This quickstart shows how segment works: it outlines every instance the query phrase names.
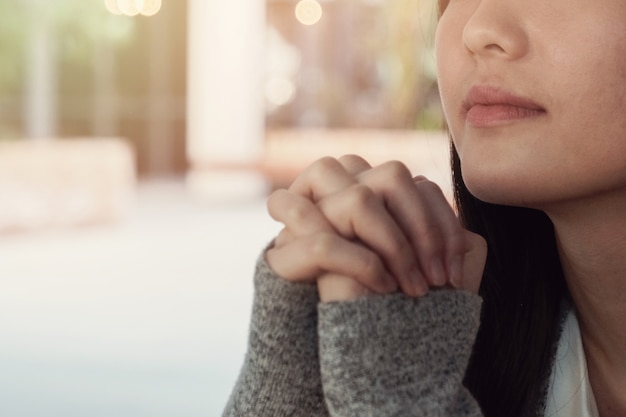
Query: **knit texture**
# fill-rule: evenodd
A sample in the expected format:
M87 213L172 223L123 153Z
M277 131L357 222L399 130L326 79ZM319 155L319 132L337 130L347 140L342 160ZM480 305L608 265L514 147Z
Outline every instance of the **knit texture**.
M312 284L293 284L276 277L262 258L257 264L255 278L255 296L253 305L247 353L237 382L222 417L257 416L279 417L294 416L325 417L329 415L324 407L319 367L317 331L317 305L319 301L317 287Z
M462 383L479 325L481 298L471 293L457 290L433 290L423 297L413 298L401 294L368 296L351 302L319 303L316 285L290 283L276 276L261 257L257 265L255 280L255 294L248 349L239 378L222 417L357 417L387 417L482 416L481 409ZM546 398L538 398L535 404L529 405L528 414L542 417Z
M332 416L376 417L383 416L481 416L479 406L463 386L462 381L479 325L481 299L474 294L453 290L437 290L419 298L411 298L401 294L368 297L350 302L319 305L319 327L321 370L326 403Z

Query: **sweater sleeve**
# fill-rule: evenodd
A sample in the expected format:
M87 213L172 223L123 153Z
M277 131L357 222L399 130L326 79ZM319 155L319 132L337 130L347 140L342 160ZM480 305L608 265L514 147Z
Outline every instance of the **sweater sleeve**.
M420 298L411 298L401 294L368 297L350 302L319 304L319 316L320 360L325 401L332 417L385 417L482 416L481 409L462 383L478 328L482 300L472 293L454 290L436 290Z
M255 291L246 357L238 379L222 417L278 417L289 416L324 417L329 415L324 405L319 366L317 328L317 305L319 301L317 287L312 284L289 283L274 275L262 256L257 264L255 276Z

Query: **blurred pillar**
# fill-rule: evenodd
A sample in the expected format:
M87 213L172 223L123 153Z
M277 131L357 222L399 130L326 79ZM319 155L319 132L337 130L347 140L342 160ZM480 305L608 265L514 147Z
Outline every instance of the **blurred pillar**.
M115 79L116 61L110 41L106 39L97 41L93 61L94 89L94 103L92 117L92 128L94 136L103 137L108 137L117 135L118 131L118 95Z
M50 19L40 17L41 9L49 4L41 4L41 0L33 0L26 3L38 19L34 19L36 23L32 25L26 53L26 72L24 110L26 136L30 138L53 138L57 133L57 89L56 66L56 45L53 28Z
M147 76L149 81L148 122L148 174L155 176L173 173L172 155L174 151L174 136L173 121L176 116L173 112L179 110L175 108L171 95L171 56L170 52L171 46L171 28L169 17L166 13L160 13L150 18L150 54L150 64Z
M187 150L190 166L187 181L189 189L193 194L212 201L239 200L257 197L265 192L265 181L257 169L262 155L264 135L264 108L263 101L265 22L265 0L189 0L187 115Z

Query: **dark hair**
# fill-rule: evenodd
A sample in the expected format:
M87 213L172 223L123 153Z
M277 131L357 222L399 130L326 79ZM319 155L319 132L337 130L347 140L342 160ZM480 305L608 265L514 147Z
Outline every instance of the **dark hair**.
M558 255L553 225L547 216L539 210L491 204L479 200L468 191L461 174L461 164L458 154L452 145L452 166L455 200L461 221L468 229L483 236L487 240L489 251L480 291L483 301L483 308L480 327L464 383L477 400L487 417L522 416L535 408L545 395L557 338L560 332L561 304L567 292Z

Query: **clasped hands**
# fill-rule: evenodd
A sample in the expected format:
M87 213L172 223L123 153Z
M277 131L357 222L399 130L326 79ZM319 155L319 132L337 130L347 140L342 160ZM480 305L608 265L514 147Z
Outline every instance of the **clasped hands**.
M487 245L482 237L463 228L440 188L423 176L414 177L406 166L394 160L374 167L358 156L350 155L336 159L328 157L320 159L303 172L288 189L275 190L270 196L267 203L270 216L285 225L266 254L267 263L281 278L294 282L317 282L320 300L326 302L350 300L370 294L387 294L399 291L414 297L424 296L431 288L450 287L478 292L487 253Z

